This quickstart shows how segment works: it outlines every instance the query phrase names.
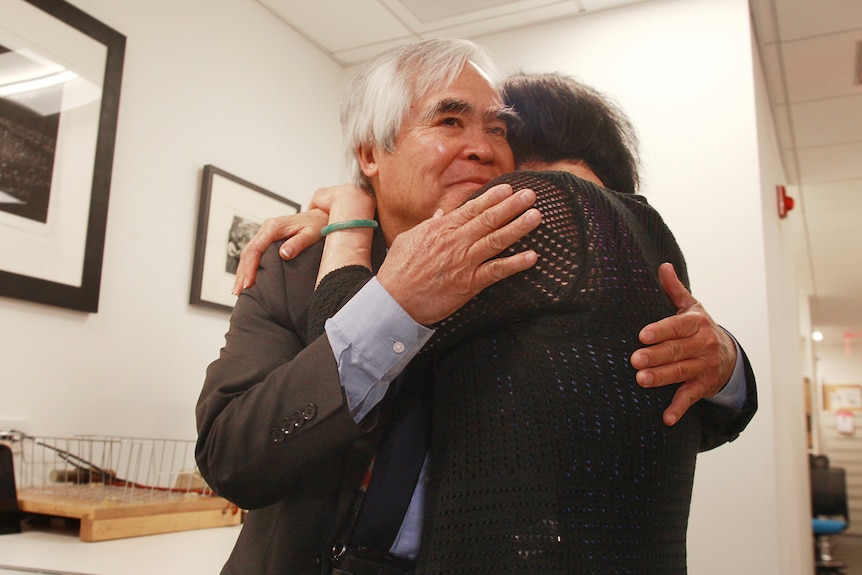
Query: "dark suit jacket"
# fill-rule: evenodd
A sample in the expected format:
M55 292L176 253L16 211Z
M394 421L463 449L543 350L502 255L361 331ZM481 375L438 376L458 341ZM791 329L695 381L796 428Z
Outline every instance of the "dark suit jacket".
M339 380L335 359L325 335L306 343L302 335L308 301L313 291L322 248L322 241L290 262L282 262L274 244L263 255L256 285L239 296L219 359L210 365L196 411L198 430L196 458L203 477L217 493L250 512L223 573L238 575L304 575L320 572L317 559L331 543L335 526L346 511L373 452L377 419L374 411L359 427L349 414ZM382 238L377 235L372 257L378 267L385 253Z

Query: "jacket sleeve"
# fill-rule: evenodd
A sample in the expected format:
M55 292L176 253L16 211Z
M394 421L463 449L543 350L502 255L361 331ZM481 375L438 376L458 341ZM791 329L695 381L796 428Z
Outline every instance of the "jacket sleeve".
M262 507L281 499L304 474L312 473L364 435L350 416L344 400L336 363L325 334L305 343L296 325L297 309L303 308L308 296L298 286L308 284L311 292L314 275L307 275L318 266L313 254L289 263L281 261L272 245L263 256L256 285L241 294L232 315L226 341L218 359L208 367L205 382L196 409L198 435L196 459L203 476L216 493L247 509Z
M752 367L747 356L740 346L744 367L746 391L746 396L744 404L738 412L705 400L699 400L698 405L702 422L701 437L699 451L706 451L719 446L727 442L735 440L748 425L758 408L756 382Z

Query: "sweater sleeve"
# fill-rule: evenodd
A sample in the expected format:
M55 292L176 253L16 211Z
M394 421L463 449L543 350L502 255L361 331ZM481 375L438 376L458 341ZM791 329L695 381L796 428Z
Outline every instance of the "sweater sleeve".
M521 171L505 175L486 185L477 195L496 184L507 183L517 190L528 188L537 192L536 206L542 213L542 224L501 254L505 256L531 249L537 252L538 260L535 266L490 286L460 309L434 326L438 330L426 349L447 350L469 337L510 323L524 321L547 313L592 311L595 300L605 290L615 290L633 277L625 270L618 270L603 257L610 246L623 247L629 258L625 265L648 268L651 285L639 288L653 290L658 286L657 269L663 261L672 261L684 284L688 284L684 258L673 236L657 212L640 196L616 193L565 172L541 172Z

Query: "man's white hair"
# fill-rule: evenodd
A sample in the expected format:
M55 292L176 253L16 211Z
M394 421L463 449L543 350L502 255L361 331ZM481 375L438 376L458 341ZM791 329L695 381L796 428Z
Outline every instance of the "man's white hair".
M347 85L341 105L341 120L349 170L356 184L371 188L361 169L357 157L359 147L377 145L390 152L394 151L394 143L412 102L423 97L433 90L444 89L453 83L468 62L474 65L488 80L492 86L496 85L496 70L489 54L484 48L467 40L451 39L431 39L397 46L379 53L363 64Z

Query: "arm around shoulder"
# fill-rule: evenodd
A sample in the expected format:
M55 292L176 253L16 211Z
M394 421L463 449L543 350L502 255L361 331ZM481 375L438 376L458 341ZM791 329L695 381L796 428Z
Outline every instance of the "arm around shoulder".
M313 469L316 463L351 445L363 432L350 416L344 398L334 357L325 336L305 343L295 323L313 289L318 259L313 252L292 262L282 263L273 244L264 255L256 286L242 293L236 304L220 357L209 366L204 386L196 408L198 431L196 458L204 478L216 492L244 508L262 507L281 499L299 477Z

